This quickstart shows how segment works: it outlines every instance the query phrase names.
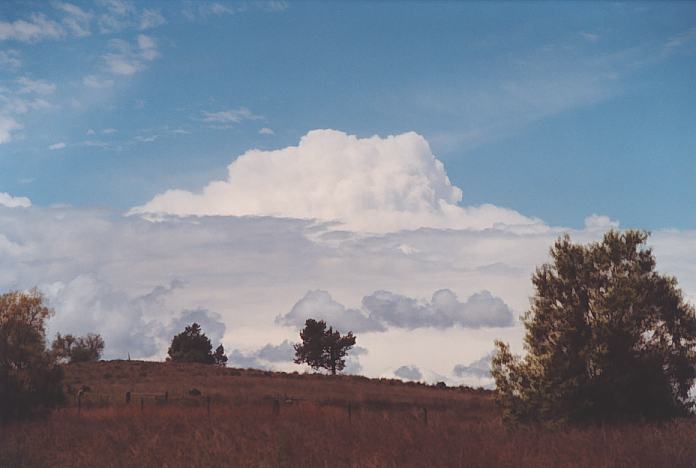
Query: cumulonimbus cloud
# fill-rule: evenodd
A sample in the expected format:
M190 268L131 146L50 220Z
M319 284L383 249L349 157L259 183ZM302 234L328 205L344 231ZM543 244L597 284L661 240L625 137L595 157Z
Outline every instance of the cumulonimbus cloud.
M229 165L227 179L210 183L197 193L173 189L157 195L150 201L131 210L130 214L269 216L340 221L345 229L370 232L388 232L425 227L467 229L482 229L505 226L523 226L527 229L545 229L541 220L526 217L515 211L487 204L469 207L460 206L462 191L451 183L443 165L433 154L426 139L414 132L394 136L361 138L334 130L313 130L302 137L298 145L272 151L252 150L246 152Z
M431 300L420 300L387 291L378 291L362 298L362 309L349 309L332 299L328 292L319 290L310 291L294 305L289 312L276 318L276 323L287 326L302 327L308 318L324 320L335 328L343 331L366 332L381 332L390 327L407 329L426 328L434 328L443 329L458 326L465 328L508 327L514 324L513 313L507 304L501 299L492 295L488 290L471 295L465 302L460 302L455 293L448 289L441 289L434 293Z

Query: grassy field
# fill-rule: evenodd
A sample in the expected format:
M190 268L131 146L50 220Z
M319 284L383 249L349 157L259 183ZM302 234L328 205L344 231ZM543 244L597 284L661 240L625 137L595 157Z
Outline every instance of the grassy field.
M328 467L445 466L696 466L696 421L682 420L660 425L632 425L579 429L506 428L501 421L490 392L456 388L437 388L423 385L346 376L300 375L220 368L213 366L126 361L66 365L69 404L47 418L0 428L0 466L115 466L254 466L265 467L288 466ZM76 391L86 384L91 389L82 397L78 414ZM128 390L132 393L130 405L125 402ZM189 395L194 388L201 392L200 396Z

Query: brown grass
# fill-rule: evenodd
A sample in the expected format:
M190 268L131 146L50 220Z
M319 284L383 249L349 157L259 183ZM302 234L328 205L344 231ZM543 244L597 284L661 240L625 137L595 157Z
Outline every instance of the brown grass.
M269 373L218 368L210 366L114 361L66 366L66 382L72 389L88 384L92 390L84 399L79 416L74 401L48 418L0 428L0 466L306 466L310 467L467 466L696 466L696 421L683 420L661 425L634 425L581 429L504 428L489 392L467 391L356 377L334 377ZM202 397L188 397L188 390L194 387L204 392ZM132 404L125 405L125 391L134 391ZM170 400L165 403L160 398L166 390ZM278 401L279 414L274 414L274 401ZM208 415L207 396L211 401Z

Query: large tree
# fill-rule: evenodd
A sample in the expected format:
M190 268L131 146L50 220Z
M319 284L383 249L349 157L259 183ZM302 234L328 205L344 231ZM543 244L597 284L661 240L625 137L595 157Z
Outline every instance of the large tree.
M631 419L660 419L688 413L693 403L688 396L696 375L696 314L693 307L685 301L675 278L657 273L655 256L646 245L648 233L630 230L625 232L609 231L602 241L585 245L572 243L568 235L559 238L550 251L551 262L536 269L532 279L535 290L530 309L524 316L526 357L512 356L508 345L498 342L493 361L493 373L497 388L497 399L507 419L521 421L557 420L574 422Z
M27 292L15 291L0 295L0 421L26 416L36 412L49 409L63 400L62 382L63 374L61 368L57 366L53 357L46 349L45 334L45 322L54 312L45 305L43 296L36 290Z
M186 326L184 331L174 336L172 342L168 351L169 359L176 362L195 362L209 364L216 362L212 352L212 345L209 338L201 331L201 327L195 322L191 326Z
M331 327L327 328L326 322L322 320L307 319L304 328L299 334L303 342L294 345L295 353L294 363L305 363L316 370L322 368L328 370L334 375L345 368L345 357L350 349L355 345L356 339L352 332L342 335Z

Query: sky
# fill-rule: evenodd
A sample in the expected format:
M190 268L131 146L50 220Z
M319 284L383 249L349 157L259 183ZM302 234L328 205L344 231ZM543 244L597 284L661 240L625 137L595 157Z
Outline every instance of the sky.
M518 317L528 308L533 268L548 260L548 247L564 232L583 242L599 239L608 228L650 229L659 269L676 276L690 301L696 298L696 91L696 3L524 2L139 2L104 0L92 2L0 2L0 290L40 287L56 311L48 332L103 333L108 357L162 358L171 335L194 319L229 351L232 364L285 370L302 321L314 315L358 334L358 345L347 370L368 375L488 385L485 369L496 337L520 350L523 332Z

